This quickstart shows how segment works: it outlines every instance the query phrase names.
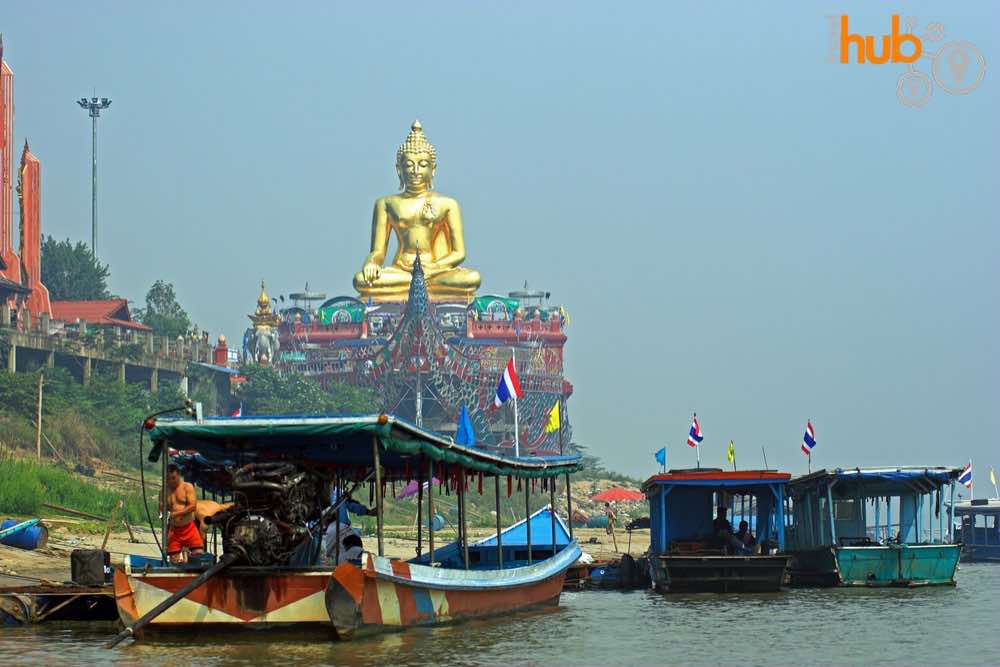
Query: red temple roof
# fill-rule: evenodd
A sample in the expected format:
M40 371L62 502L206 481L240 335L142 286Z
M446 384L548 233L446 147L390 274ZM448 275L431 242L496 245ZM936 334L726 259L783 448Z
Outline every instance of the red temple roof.
M81 319L89 324L101 324L143 331L152 331L150 327L132 319L126 299L114 299L95 301L51 301L53 319L68 322L75 322Z

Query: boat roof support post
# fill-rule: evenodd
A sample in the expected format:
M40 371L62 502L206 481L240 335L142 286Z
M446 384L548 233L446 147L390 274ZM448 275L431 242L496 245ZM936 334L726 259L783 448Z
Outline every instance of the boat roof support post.
M378 436L374 436L372 440L373 450L373 463L375 475L376 511L377 533L377 545L379 557L384 556L384 545L383 526L384 508L382 486L382 475L380 462L379 441Z
M938 534L940 544L945 544L944 522L943 501L943 489L939 485L937 492L937 510L939 521L939 527Z
M428 564L433 568L435 553L434 530L433 523L434 517L433 494L434 468L434 462L432 458L427 457L428 468L427 483L427 516L429 547L429 557Z
M161 551L164 566L168 566L170 563L167 552L167 546L170 518L170 509L168 501L169 495L167 481L167 476L169 453L169 447L165 447L161 461L161 485L160 498L162 511L161 512L161 537L160 541Z
M550 501L551 533L552 555L554 557L556 553L556 520L555 497L555 490L557 477L549 478Z
M875 495L872 499L874 504L874 527L875 531L874 536L876 542L880 542L879 536L881 515L881 498Z
M891 539L893 538L892 529L892 496L886 496L886 522L887 540Z
M830 525L830 536L832 545L837 546L837 541L835 523L835 518L832 494L832 488L833 484L828 484L826 488L827 501L828 505L828 514Z
M949 528L948 532L951 537L951 542L954 542L954 513L955 481L951 480L949 484L950 488L949 517Z
M775 498L776 516L776 526L779 550L784 552L785 546L785 533L784 498L783 487L771 484L769 486Z
M572 507L571 486L570 473L566 473L565 477L566 481L567 507L568 527L569 537L571 541L573 538L573 516Z
M527 544L527 553L528 565L531 565L533 557L532 550L531 522L530 501L530 491L531 485L528 479L524 479L524 498L526 522Z
M495 503L497 539L497 555L498 569L503 569L503 564L502 539L501 522L500 487L500 475L495 473L494 477Z
M458 475L458 497L460 529L461 533L460 536L464 561L464 569L469 570L469 557L467 527L466 492L466 472L464 468L459 468Z
M660 485L660 520L661 525L660 536L660 545L661 553L667 554L669 551L668 546L669 544L667 532L668 525L667 520L667 511L666 498L672 487L664 486Z
M416 521L418 530L417 535L416 555L418 560L422 557L423 518L423 470L418 459L417 466L417 514Z
M339 565L340 561L340 557L341 541L340 532L339 509L335 515L334 521L336 526L334 530L335 534L334 542L335 544L335 551L334 566ZM336 498L339 503L343 497L343 490L342 486L343 482L339 468L336 473L335 480Z

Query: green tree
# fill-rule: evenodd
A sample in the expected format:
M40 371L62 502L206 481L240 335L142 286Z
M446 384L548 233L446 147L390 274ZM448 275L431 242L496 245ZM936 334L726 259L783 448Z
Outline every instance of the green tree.
M236 394L243 403L244 415L323 415L374 412L376 403L374 395L368 390L347 385L337 385L326 391L314 380L294 373L284 378L271 367L252 365L240 368L246 380L238 386Z
M141 322L152 328L156 334L173 338L187 334L192 325L190 318L178 302L173 285L162 280L157 280L148 291L146 297L146 308L136 309L136 318Z
M111 298L107 284L110 273L108 265L100 263L94 256L89 247L82 242L78 242L74 245L69 239L57 242L52 236L45 236L41 246L41 279L48 289L52 300L99 300Z

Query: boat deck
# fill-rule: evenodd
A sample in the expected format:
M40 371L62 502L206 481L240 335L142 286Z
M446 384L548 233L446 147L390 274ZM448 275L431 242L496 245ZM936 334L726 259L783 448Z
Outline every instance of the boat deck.
M33 585L0 587L0 625L24 625L58 620L103 621L117 621L118 617L112 585L96 586L64 585L56 584L39 584Z

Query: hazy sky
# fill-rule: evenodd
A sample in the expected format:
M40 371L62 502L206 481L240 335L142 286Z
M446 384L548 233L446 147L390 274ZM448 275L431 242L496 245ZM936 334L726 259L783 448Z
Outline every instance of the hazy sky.
M612 468L643 476L657 468L651 453L666 443L671 467L693 466L696 454L684 444L691 413L697 410L705 433L702 464L722 465L731 437L741 466L759 465L764 444L769 464L801 473L807 465L798 447L807 417L818 430L814 466L963 464L973 456L979 492L986 493L988 464L999 465L998 346L1000 96L993 67L1000 63L1000 5L994 2L896 4L898 12L944 25L944 40L924 43L928 53L951 41L971 41L986 59L983 83L968 95L950 95L937 85L923 108L907 108L896 97L897 82L907 65L829 64L829 15L848 13L853 32L888 34L892 7L870 3L436 3L91 2L7 3L0 19L8 61L16 72L16 146L26 138L43 163L43 233L85 241L90 236L90 125L73 100L94 93L114 99L100 123L100 257L112 266L112 290L140 303L153 280L169 279L198 325L239 340L263 277L275 295L304 287L345 295L367 252L373 199L396 190L393 152L417 117L440 155L436 187L464 205L469 266L482 272L485 292L506 292L524 284L548 290L571 314L566 371L576 390L568 406L577 437ZM929 76L934 62L923 57L915 67ZM979 64L972 59L962 81L969 81Z

